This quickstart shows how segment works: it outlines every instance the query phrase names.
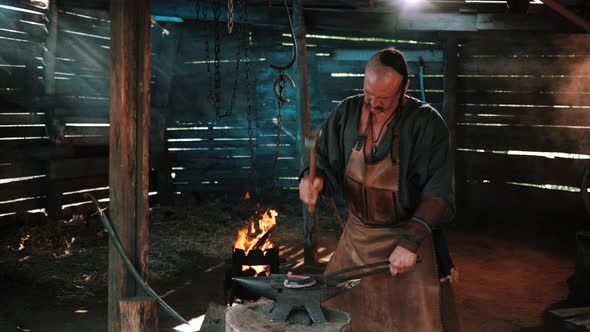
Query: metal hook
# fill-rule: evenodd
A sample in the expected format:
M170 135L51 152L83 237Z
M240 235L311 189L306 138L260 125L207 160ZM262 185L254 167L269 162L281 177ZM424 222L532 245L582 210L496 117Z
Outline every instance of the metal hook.
M277 90L277 86L278 86L281 80L287 80L293 88L295 88L295 84L293 80L289 75L284 73L280 73L278 77L275 80L273 87L274 93L277 98L282 102L284 103L289 102L289 99L285 97Z
M285 66L281 66L270 64L271 67L278 70L282 71L288 69L295 63L297 56L297 46L294 29L293 26L289 10L286 0L284 0L284 5L286 10L289 23L290 31L292 39L293 44L292 51L292 58L290 62L286 65Z

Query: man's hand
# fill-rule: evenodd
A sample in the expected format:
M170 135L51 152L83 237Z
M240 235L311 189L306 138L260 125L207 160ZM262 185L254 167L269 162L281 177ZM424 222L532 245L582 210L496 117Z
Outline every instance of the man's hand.
M319 194L323 190L324 181L322 177L318 176L314 177L313 186L307 174L300 180L299 186L299 190L300 198L305 204L310 205L315 205L317 201Z
M414 268L416 264L417 256L416 254L400 246L396 246L396 247L388 259L390 263L390 272L394 277L400 273L406 272Z

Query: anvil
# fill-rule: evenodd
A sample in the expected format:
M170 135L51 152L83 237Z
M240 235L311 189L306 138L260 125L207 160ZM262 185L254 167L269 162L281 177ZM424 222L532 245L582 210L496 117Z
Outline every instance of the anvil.
M360 279L347 280L334 284L324 282L326 276L322 275L311 275L307 277L316 281L312 286L300 288L291 288L285 286L285 280L288 280L289 276L285 274L274 274L267 277L237 277L233 279L236 283L252 292L270 299L274 301L271 311L271 321L286 321L292 309L304 307L307 312L314 323L322 323L327 321L321 307L321 303L351 289L360 283Z

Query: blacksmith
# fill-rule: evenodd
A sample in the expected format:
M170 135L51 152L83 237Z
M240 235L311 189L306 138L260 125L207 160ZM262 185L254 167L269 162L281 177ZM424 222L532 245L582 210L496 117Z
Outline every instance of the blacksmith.
M370 58L365 68L364 93L344 99L332 112L324 125L317 149L318 176L312 184L305 172L299 184L301 201L314 205L320 194L330 196L342 189L349 208L349 218L334 254L328 265L326 273L345 268L386 260L390 261L390 273L363 278L361 285L326 304L352 314L353 332L459 331L449 275L452 267L445 243L441 241L440 224L454 214L454 197L451 184L451 171L448 128L439 113L429 105L407 95L409 84L408 65L402 53L392 48L379 51Z

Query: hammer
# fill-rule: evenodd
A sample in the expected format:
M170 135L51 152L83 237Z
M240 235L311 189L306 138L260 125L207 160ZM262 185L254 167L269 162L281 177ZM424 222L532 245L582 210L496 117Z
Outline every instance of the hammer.
M312 131L311 135L305 138L305 146L306 150L309 150L310 154L309 178L312 185L314 181L316 173L316 147L317 141L320 135L320 133L316 131ZM308 209L309 213L313 215L315 211L315 204L309 204Z

